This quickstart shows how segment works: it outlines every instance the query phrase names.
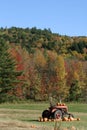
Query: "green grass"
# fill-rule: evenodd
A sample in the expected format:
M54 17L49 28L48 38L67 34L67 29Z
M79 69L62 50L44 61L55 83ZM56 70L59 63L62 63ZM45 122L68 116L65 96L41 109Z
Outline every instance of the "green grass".
M30 103L18 103L20 104L16 103L14 104L6 103L0 104L0 108L16 109L20 109L31 110L41 110L45 109L49 107L49 103L45 103L41 102L32 103L28 102ZM69 111L74 112L82 112L87 113L87 104L73 103L69 103L67 104Z
M68 107L71 112L80 112L87 113L87 104L74 103L72 104L68 104Z
M39 122L37 121L38 119L41 115L42 111L48 108L49 107L49 103L37 102L39 103L32 103L28 102L30 103L22 103L16 104L18 103L12 104L7 103L3 104L0 104L0 113L6 114L5 118L7 119L9 118L10 119L15 120L13 119L25 122L32 123L38 125L50 127L52 127L56 124L53 122ZM67 127L74 126L77 128L79 128L79 130L87 130L87 104L74 103L70 104L71 103L67 104L69 108L69 110L76 118L78 117L82 120L78 121L65 122L61 122L61 126L63 127ZM3 118L4 120L4 117L2 117Z
M30 103L24 103L20 104L22 103L17 104L19 103L11 104L8 103L0 104L0 108L14 109L19 109L32 110L41 110L45 109L49 107L49 104L45 103L32 103L28 102Z

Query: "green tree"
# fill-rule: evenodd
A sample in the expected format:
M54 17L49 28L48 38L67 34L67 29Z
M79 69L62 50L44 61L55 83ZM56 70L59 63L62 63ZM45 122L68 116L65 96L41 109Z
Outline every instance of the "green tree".
M16 65L15 61L12 57L8 51L9 47L4 41L2 38L0 41L0 102L12 101L17 98L16 97L15 88L16 88L18 83L21 82L16 78L21 75L21 72L17 71L16 70Z
M73 82L71 85L69 92L70 92L70 96L69 97L70 101L78 101L80 97L81 92L79 88L79 82L76 80L74 81Z

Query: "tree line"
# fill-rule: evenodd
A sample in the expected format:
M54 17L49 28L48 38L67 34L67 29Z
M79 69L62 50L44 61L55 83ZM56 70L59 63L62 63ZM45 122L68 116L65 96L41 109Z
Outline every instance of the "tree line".
M13 27L12 28L6 29L1 28L0 31L0 64L0 102L5 102L9 101L12 102L18 100L27 100L31 99L41 101L48 100L48 99L50 95L54 97L58 100L60 99L64 101L87 101L87 66L86 68L87 63L86 59L87 55L87 46L86 37L74 37L74 38L67 36L61 36L58 34L53 34L50 29L48 30L46 29L42 30L34 28L31 29L27 28L25 29ZM80 52L76 50L76 46L79 46L80 44L81 48L79 47ZM76 44L78 45L73 45Z

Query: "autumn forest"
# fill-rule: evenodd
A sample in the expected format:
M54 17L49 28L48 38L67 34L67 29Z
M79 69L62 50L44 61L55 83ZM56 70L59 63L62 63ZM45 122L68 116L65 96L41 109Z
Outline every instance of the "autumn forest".
M74 101L79 102L87 102L87 37L85 36L77 36L69 37L71 36L62 35L55 33L51 33L53 32L49 29L44 29L42 30L35 27L31 28L17 28L19 27L3 28L1 26L0 31L0 103L5 102L11 102L23 100L45 101L49 100L49 96L52 96L58 100L62 99L60 100L68 102Z

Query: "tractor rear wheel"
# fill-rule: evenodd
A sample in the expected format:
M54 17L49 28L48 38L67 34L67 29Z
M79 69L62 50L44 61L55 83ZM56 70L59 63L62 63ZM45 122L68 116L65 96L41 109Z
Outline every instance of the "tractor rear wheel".
M62 114L61 110L56 110L54 113L54 119L62 119Z
M49 119L50 118L50 114L49 110L44 110L42 114L43 119L44 118L48 118Z

